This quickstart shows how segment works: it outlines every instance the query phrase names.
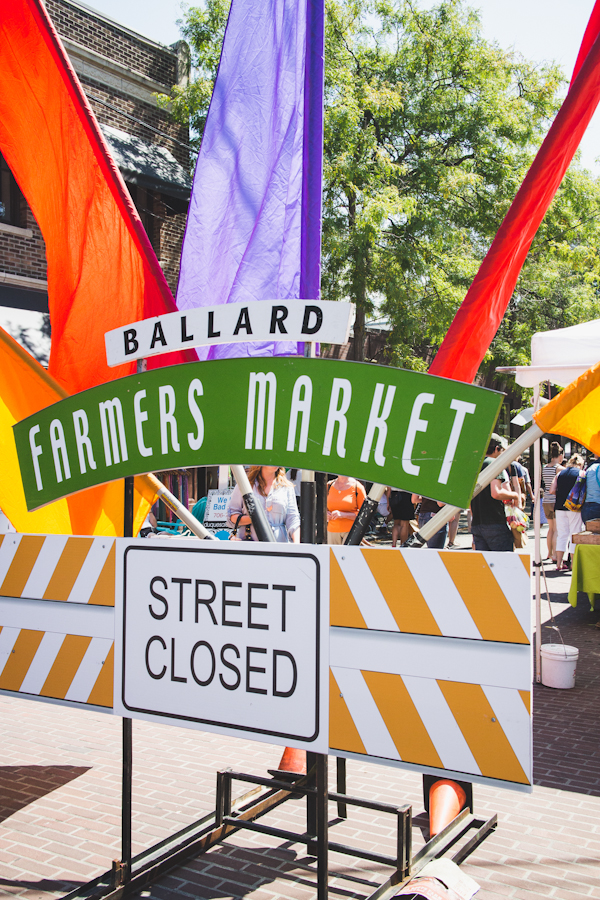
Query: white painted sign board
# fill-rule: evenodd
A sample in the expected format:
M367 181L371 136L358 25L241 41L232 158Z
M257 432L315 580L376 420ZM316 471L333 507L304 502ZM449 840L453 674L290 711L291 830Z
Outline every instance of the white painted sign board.
M204 526L210 529L223 529L225 528L232 529L226 515L228 505L233 489L228 488L223 490L209 490L207 494L207 501L204 519Z
M228 343L264 341L319 342L342 344L347 342L351 323L352 304L330 301L292 299L288 300L257 301L196 308L175 312L125 325L104 334L108 366L116 366L131 361L177 350Z
M123 716L147 719L326 752L328 748L328 547L237 545L189 547L156 547L154 542L137 541L129 545L121 557L116 581L124 586L117 596L115 626L115 712Z

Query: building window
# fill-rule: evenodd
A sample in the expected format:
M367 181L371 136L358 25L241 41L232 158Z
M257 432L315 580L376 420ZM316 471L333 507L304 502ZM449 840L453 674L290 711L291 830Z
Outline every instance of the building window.
M129 183L126 183L136 208L154 251L158 256L160 253L160 220L153 210L154 204L154 197L153 192L143 187Z
M0 153L0 223L6 224L18 227L25 227L24 215L25 207L23 196L13 175L2 155Z

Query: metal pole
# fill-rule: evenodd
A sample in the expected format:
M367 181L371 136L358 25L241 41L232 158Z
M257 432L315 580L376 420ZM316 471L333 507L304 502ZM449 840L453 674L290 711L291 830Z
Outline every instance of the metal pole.
M362 504L359 510L345 541L345 545L359 545L364 537L367 531L373 515L386 489L386 485L377 484L373 484L366 499Z
M338 794L347 794L346 773L346 759L342 757L337 757L336 762L336 789ZM347 818L347 806L345 803L338 801L337 805L338 817L341 818Z
M307 830L311 830L316 824L317 878L317 900L327 900L328 894L328 762L328 755L307 753L307 771L309 771L309 762L316 767L316 796L307 798ZM301 539L303 543L314 543L316 538L316 487L314 471L302 470L301 495ZM307 342L305 346L305 357L316 358L316 344Z
M272 529L267 520L265 512L260 504L256 500L243 465L232 465L231 468L236 482L240 489L245 506L259 541L266 542L275 542L275 537Z
M300 513L301 525L301 543L315 543L316 531L316 489L315 472L311 470L302 470L301 483Z
M316 544L327 544L327 473L321 472L316 472L316 489L317 493L316 506Z
M475 496L502 472L504 468L512 462L526 449L530 446L544 433L535 422L519 438L488 465L479 475L473 494ZM461 508L453 506L446 505L419 530L412 535L403 546L405 547L420 548L442 527L450 521Z
M134 476L129 476L124 479L124 520L123 533L124 537L133 537L133 527L134 511L133 507L134 493Z
M540 578L541 558L541 474L540 441L538 438L534 445L534 555L535 589L536 639L535 668L536 682L541 682L541 582ZM539 409L540 393L540 384L538 383L534 390L534 410Z
M122 814L121 821L122 839L121 862L121 883L128 883L131 878L132 839L132 720L128 718L122 718Z
M309 793L306 797L307 834L315 839L307 845L309 854L317 856L318 850L316 838L317 834L317 809L318 805L316 793ZM316 770L317 756L314 752L307 751L306 756L306 766L309 782L308 786L316 789Z
M316 754L317 824L317 894L318 900L327 900L328 894L328 757L324 754Z
M163 484L152 474L144 476L150 480L158 496L198 538L205 540L218 540L218 538L207 530Z
M131 877L132 837L132 720L128 718L122 718L122 801L121 824L121 860L120 883L127 883ZM133 538L133 523L134 511L133 507L134 491L134 476L125 477L124 486L124 526L123 533L125 538Z

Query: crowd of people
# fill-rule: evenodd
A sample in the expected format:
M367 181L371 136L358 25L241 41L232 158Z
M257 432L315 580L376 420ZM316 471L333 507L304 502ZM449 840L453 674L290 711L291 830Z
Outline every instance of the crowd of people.
M600 463L593 459L585 472L586 496L581 511L573 511L565 504L585 465L584 457L576 452L565 462L564 449L554 440L550 446L548 461L542 469L542 503L544 519L548 522L547 543L547 559L560 571L570 567L569 559L573 552L573 535L585 530L587 522L600 518ZM473 498L467 516L471 548L484 551L512 551L516 542L515 534L507 520L507 507L524 510L529 499L533 505L534 494L528 469L519 458L501 472ZM299 503L301 478L300 470L273 466L250 466L247 473L254 495L263 509L276 541L282 543L298 543L300 539ZM384 521L391 524L391 547L402 546L412 533L430 521L444 504L434 499L387 487L380 506ZM327 481L327 543L334 545L344 544L366 496L365 486L359 479L338 475ZM237 540L259 540L245 507L240 489L236 486L229 500L226 519ZM427 547L435 549L451 549L458 547L457 536L461 510L428 540ZM481 468L486 469L507 447L507 440L493 433ZM203 518L207 498L202 498L191 510L199 519Z

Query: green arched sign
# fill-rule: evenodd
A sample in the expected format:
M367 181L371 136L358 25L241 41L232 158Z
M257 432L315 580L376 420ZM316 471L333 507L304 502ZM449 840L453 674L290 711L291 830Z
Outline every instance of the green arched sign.
M13 426L28 509L34 509L73 492L130 475L173 468L230 463L274 464L347 474L419 493L458 506L467 506L503 397L499 393L446 379L409 371L361 363L290 357L229 360L193 363L154 370L107 383L58 402Z

